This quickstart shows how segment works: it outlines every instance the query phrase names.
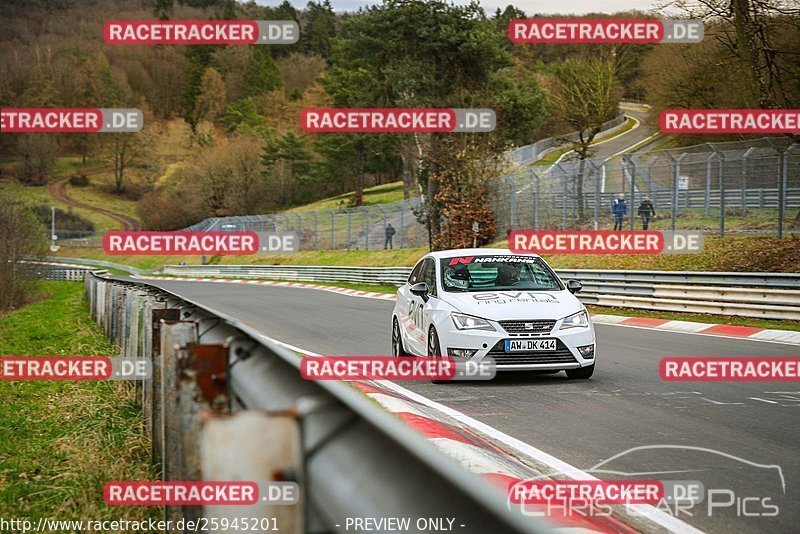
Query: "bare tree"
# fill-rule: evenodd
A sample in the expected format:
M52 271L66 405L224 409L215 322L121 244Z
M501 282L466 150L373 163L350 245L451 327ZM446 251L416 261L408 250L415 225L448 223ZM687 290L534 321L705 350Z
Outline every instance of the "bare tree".
M551 94L555 114L574 131L578 133L574 136L558 138L570 145L580 163L579 173L574 178L574 189L578 205L578 218L580 223L585 222L584 189L584 180L585 160L591 156L591 145L598 133L602 131L603 124L616 113L619 88L615 75L616 63L613 54L609 56L596 56L567 60L556 71L554 86Z
M796 89L800 81L800 46L800 4L795 0L665 0L660 7L665 12L676 11L691 18L696 18L720 26L722 31L715 32L714 37L730 54L741 62L758 106L762 108L795 107L800 96Z
M55 160L58 155L59 147L54 137L50 134L27 134L20 137L18 141L18 151L22 159L23 177L23 182L31 184L43 184L49 175L55 163Z
M0 234L0 313L19 307L31 299L36 289L34 281L25 276L25 270L19 266L19 261L28 256L42 255L46 247L45 230L32 213L23 203L7 198L0 197L0 226L3 230Z

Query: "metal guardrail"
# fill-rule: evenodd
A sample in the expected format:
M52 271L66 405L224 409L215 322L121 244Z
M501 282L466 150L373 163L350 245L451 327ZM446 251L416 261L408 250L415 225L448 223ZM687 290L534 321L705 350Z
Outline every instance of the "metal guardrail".
M299 372L301 356L285 349L237 319L176 294L138 282L114 278L99 270L86 275L85 286L91 314L126 357L152 360L152 378L136 384L144 411L145 425L153 440L153 458L161 464L164 480L247 480L263 483L277 476L298 482L302 497L297 505L277 506L261 503L251 506L207 507L165 507L165 519L216 517L238 518L269 517L278 519L282 532L346 532L346 517L440 517L443 513L456 519L461 532L540 532L552 526L541 520L508 511L505 496L481 477L468 472L424 438L344 381L316 382L303 380Z
M46 257L30 258L27 259L43 262L50 262L53 264L72 264L81 265L89 267L99 267L107 269L112 269L130 273L131 274L141 274L147 272L134 267L101 260L97 260L85 258L59 257L47 256Z
M54 281L83 281L86 274L89 268L76 265L55 264L35 262L23 262L18 264L18 268L23 272L24 276L41 280Z
M601 306L618 307L776 319L800 320L800 273L759 273L581 270L556 270L561 279L575 279L584 283L584 291L578 295L584 303ZM214 265L210 266L165 266L161 274L192 277L252 278L283 280L403 285L412 268L404 267L302 266L286 265Z

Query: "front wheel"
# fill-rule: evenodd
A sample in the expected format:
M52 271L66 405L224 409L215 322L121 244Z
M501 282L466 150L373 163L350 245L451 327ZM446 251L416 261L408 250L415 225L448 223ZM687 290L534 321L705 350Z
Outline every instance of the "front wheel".
M437 334L435 328L431 327L429 331L428 340L427 351L429 357L442 357L440 348Z
M593 363L592 365L579 368L575 369L570 369L566 370L566 374L569 379L589 379L593 374L595 366Z
M405 357L410 355L404 348L398 321L397 318L393 318L392 335L392 356L395 358Z
M438 336L434 327L432 325L429 330L427 348L427 353L429 358L442 358L441 349L439 343ZM430 380L434 384L441 384L449 382L448 380Z

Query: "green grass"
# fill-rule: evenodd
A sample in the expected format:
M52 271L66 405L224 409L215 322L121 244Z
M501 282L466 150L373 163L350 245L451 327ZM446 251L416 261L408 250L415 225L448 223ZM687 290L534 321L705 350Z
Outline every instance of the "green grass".
M403 186L402 182L395 182L364 189L363 205L374 205L394 202L403 200ZM353 192L352 192L324 199L305 205L292 208L286 212L294 213L321 210L334 209L334 210L347 205L348 200L352 197Z
M86 187L78 187L67 184L67 192L70 198L78 202L94 207L112 211L121 215L136 219L137 215L136 208L138 202L112 194L113 174L108 173L89 176L90 185ZM113 224L120 225L115 220Z
M74 213L87 220L91 221L94 225L96 230L100 231L113 230L119 229L119 223L106 216L87 209L73 207L67 204L57 200L48 195L45 186L26 186L10 180L0 181L0 191L8 193L10 197L32 205L54 206L65 211Z
M291 254L271 255L229 256L205 258L219 264L254 265L260 264L291 265L332 265L375 266L407 266L414 265L418 259L427 252L427 248L376 250L335 250L303 251ZM64 257L77 257L104 260L136 267L145 270L151 270L166 265L176 265L182 261L189 265L198 265L202 262L200 256L113 256L105 254L102 248L98 247L79 248L75 247L62 247L56 255Z
M545 259L555 268L568 269L655 270L673 271L678 270L752 272L797 272L800 264L800 236L796 235L782 239L762 236L728 236L724 238L707 235L704 240L705 250L697 254L622 255L544 255ZM330 265L377 266L412 266L427 252L427 248L380 250L335 250L303 251L292 254L274 255L228 256L213 259L221 264ZM99 247L81 248L64 247L56 254L63 257L81 257L104 260L133 266L146 270L154 269L164 265L175 265L182 261L190 265L200 264L200 256L108 256ZM507 240L499 240L489 246L507 248Z
M69 197L78 202L94 207L109 210L136 219L136 202L110 193L113 182L113 172L89 175L89 185L84 187L67 186L67 193ZM45 186L26 186L11 180L0 181L0 191L7 191L12 197L41 205L54 205L64 210L71 211L92 222L97 231L119 230L122 226L119 222L103 214L84 208L72 207L49 196ZM51 181L103 167L106 163L100 160L87 160L86 164L81 163L81 158L77 156L65 156L56 159ZM127 171L128 181L137 180L136 169Z
M0 400L4 409L0 412L0 517L13 517L69 519L107 518L136 520L157 516L158 509L141 507L112 508L103 503L102 490L105 482L116 480L146 480L155 478L155 471L150 467L149 444L142 431L141 412L130 384L117 382L34 381L1 381ZM98 327L90 319L81 283L46 282L42 288L49 297L0 318L0 355L36 356L99 355L114 356L116 352Z

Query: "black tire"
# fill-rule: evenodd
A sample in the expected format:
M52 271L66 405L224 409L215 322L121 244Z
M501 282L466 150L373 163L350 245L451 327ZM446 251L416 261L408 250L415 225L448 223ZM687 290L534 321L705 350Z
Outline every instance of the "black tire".
M441 357L441 351L438 339L438 336L434 327L432 326L429 330L427 346L428 357Z
M404 349L402 338L400 331L399 324L397 318L393 318L392 335L392 355L394 358L407 357L411 355Z
M428 334L427 348L428 358L442 358L441 351L437 333L435 329L432 325ZM430 380L434 384L442 384L450 382L449 380Z
M566 374L569 379L589 379L593 374L595 366L593 363L592 365L574 369L570 369L566 370Z

